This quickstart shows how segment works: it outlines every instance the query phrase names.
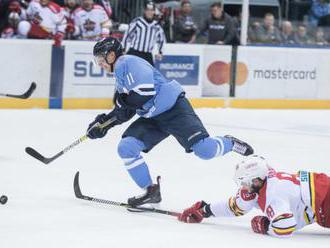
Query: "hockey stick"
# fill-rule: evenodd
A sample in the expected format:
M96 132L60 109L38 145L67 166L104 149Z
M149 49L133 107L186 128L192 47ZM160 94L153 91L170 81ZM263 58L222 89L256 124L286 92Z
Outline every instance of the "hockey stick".
M13 98L26 99L30 97L36 88L36 83L34 82L32 82L29 88L24 94L18 95L10 94L0 93L0 96L10 97Z
M162 214L167 215L174 216L176 217L180 215L180 213L154 208L140 207L134 207L126 203L102 199L84 195L81 192L81 190L79 184L79 171L75 173L74 181L74 185L73 183L75 196L79 199L95 202L103 204L116 206L125 208L132 211L133 212L150 212Z
M47 158L34 149L30 147L26 147L25 150L26 153L45 164L48 164L72 149L84 141L88 139L88 138L87 134L78 139L68 146L58 153L52 157ZM104 128L112 123L117 120L116 117L113 117L107 121L99 126L99 128Z
M65 148L61 151L52 157L49 158L45 157L37 151L34 149L30 147L26 147L25 150L26 153L45 164L48 164L64 154L70 150L84 141L88 139L87 135L84 135Z

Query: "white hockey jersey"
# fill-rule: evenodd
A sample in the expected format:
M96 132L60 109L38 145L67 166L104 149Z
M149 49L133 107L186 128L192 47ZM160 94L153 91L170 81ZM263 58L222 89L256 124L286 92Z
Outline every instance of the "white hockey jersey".
M39 24L44 30L50 33L55 34L59 32L65 33L66 25L66 21L63 10L60 6L55 3L51 2L46 6L42 6L39 2L38 0L34 0L30 2L26 12L29 20L32 22Z
M313 180L314 176L309 176L316 173L310 173L302 171L296 175L278 172L270 171L269 175L265 184L258 194L252 194L240 188L236 196L230 197L229 201L224 201L212 204L210 204L210 208L213 214L217 217L225 217L240 216L245 214L253 208L257 208L262 210L264 214L266 214L270 221L268 233L273 236L281 236L279 237L291 236L294 231L299 229L316 221L315 212L315 189Z
M98 40L103 37L107 37L109 35L111 26L111 22L107 14L104 9L100 5L94 4L92 9L88 11L80 7L76 9L73 15L74 24L76 28L75 35L80 35L83 40Z

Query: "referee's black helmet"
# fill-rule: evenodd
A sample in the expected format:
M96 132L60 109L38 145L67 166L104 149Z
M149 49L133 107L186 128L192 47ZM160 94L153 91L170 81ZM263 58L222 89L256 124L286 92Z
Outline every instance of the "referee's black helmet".
M144 2L144 9L146 9L155 10L156 8L156 6L154 2L150 0L148 0Z

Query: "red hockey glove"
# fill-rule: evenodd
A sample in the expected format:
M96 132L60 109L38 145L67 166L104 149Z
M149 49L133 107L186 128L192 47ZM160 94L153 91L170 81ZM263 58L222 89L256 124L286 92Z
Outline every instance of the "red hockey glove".
M68 22L67 25L66 29L66 33L71 33L72 35L75 31L75 26L72 22Z
M64 34L61 32L57 32L54 36L54 46L59 47L61 46L61 43L64 37Z
M268 218L264 216L255 216L251 221L251 226L254 232L262 234L267 234L269 227L270 222Z
M189 208L184 210L183 213L178 216L178 220L187 223L200 223L203 219L204 217L208 217L212 215L212 213L209 208L209 205L203 201L198 201L200 202L196 202L193 206Z

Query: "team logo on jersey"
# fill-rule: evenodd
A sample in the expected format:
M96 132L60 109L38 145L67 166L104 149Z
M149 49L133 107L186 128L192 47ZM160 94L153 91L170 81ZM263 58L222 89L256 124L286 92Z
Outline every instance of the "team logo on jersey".
M254 193L250 193L246 190L245 189L241 189L239 193L240 193L241 197L244 201L249 201L255 199L257 195Z
M83 25L84 29L87 31L94 31L95 29L96 23L89 19L87 19Z

